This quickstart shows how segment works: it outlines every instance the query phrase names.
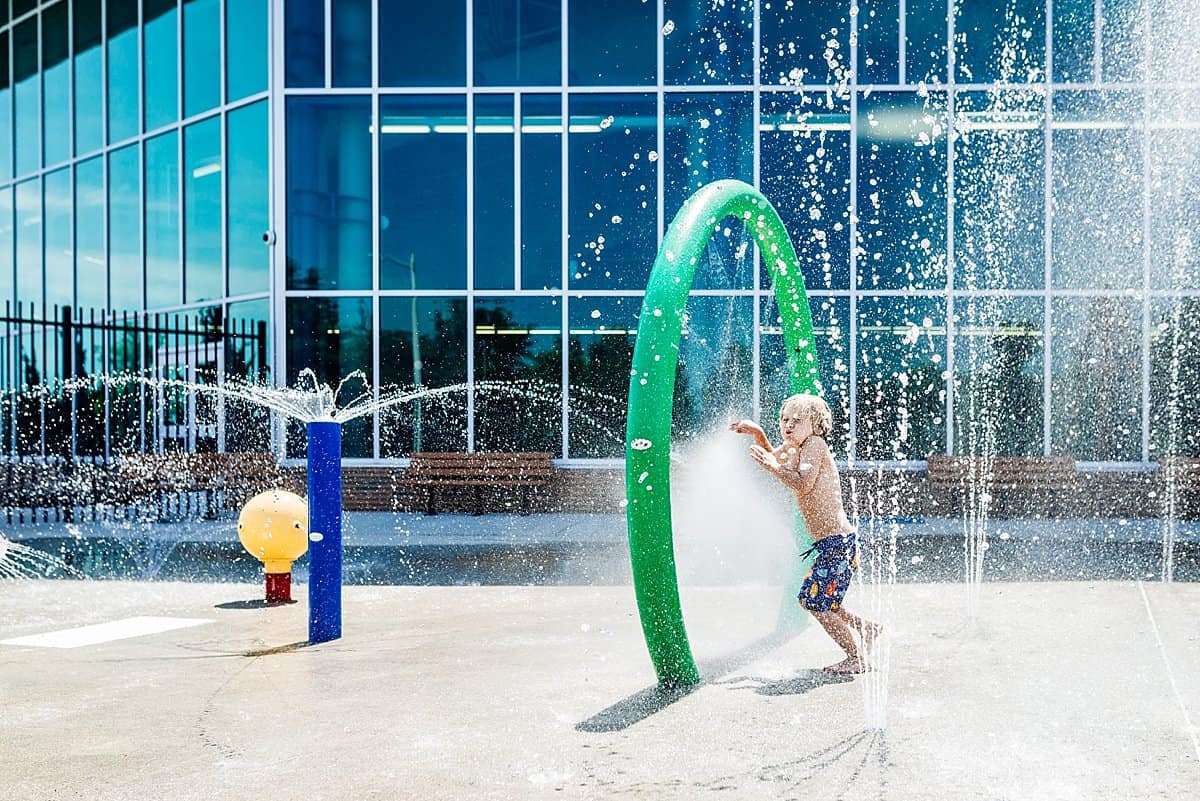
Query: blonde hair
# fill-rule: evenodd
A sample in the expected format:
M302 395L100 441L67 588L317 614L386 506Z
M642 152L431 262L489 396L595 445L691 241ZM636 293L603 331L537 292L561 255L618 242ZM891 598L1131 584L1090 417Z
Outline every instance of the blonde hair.
M814 434L825 438L832 429L832 415L830 407L822 398L811 394L800 393L788 397L781 406L781 413L791 406L808 415L811 421Z

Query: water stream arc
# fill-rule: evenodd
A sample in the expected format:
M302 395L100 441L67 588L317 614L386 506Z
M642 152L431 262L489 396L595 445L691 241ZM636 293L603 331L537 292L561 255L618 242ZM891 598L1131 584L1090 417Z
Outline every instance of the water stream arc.
M722 180L704 186L689 198L669 226L651 272L640 317L630 375L626 445L626 509L634 586L645 639L661 685L691 685L702 680L692 655L682 615L674 551L670 483L671 423L675 382L685 305L702 253L722 219L731 216L741 219L757 244L772 281L782 325L791 391L818 394L819 371L806 289L795 250L777 212L757 189L738 180Z

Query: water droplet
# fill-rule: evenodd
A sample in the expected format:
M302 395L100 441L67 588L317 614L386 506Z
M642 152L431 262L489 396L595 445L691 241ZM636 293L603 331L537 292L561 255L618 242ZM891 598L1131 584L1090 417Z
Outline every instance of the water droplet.
M623 221L620 215L613 215L610 221L614 224L619 224Z
M648 160L651 162L656 162L658 159L658 155L657 151L651 150L648 154Z
M671 20L667 20L664 25L662 29L662 34L665 36L670 35L674 31L675 27L675 23Z
M631 441L630 446L633 450L642 451L649 450L652 446L652 442L648 439L642 438L638 438Z

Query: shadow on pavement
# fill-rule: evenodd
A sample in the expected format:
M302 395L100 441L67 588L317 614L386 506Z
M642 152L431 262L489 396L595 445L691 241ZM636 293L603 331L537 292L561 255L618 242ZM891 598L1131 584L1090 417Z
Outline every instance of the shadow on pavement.
M660 684L642 690L616 703L577 725L575 730L585 732L604 732L619 731L640 722L700 688L703 684L670 686ZM727 674L753 661L763 654L780 646L794 636L795 631L778 630L726 656L701 662L697 666L702 676L719 676Z

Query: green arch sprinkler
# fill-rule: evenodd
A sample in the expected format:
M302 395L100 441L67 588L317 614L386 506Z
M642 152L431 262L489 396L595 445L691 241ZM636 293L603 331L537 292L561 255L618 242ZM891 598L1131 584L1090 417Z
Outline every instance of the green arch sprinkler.
M692 655L682 615L674 554L670 491L670 464L672 408L684 308L700 258L717 225L727 216L739 217L753 236L770 273L783 326L791 391L817 394L819 373L807 295L795 250L777 212L760 192L742 181L724 180L706 185L689 198L670 225L653 266L640 319L630 375L626 448L627 518L634 586L645 639L661 685L692 685L702 680Z

